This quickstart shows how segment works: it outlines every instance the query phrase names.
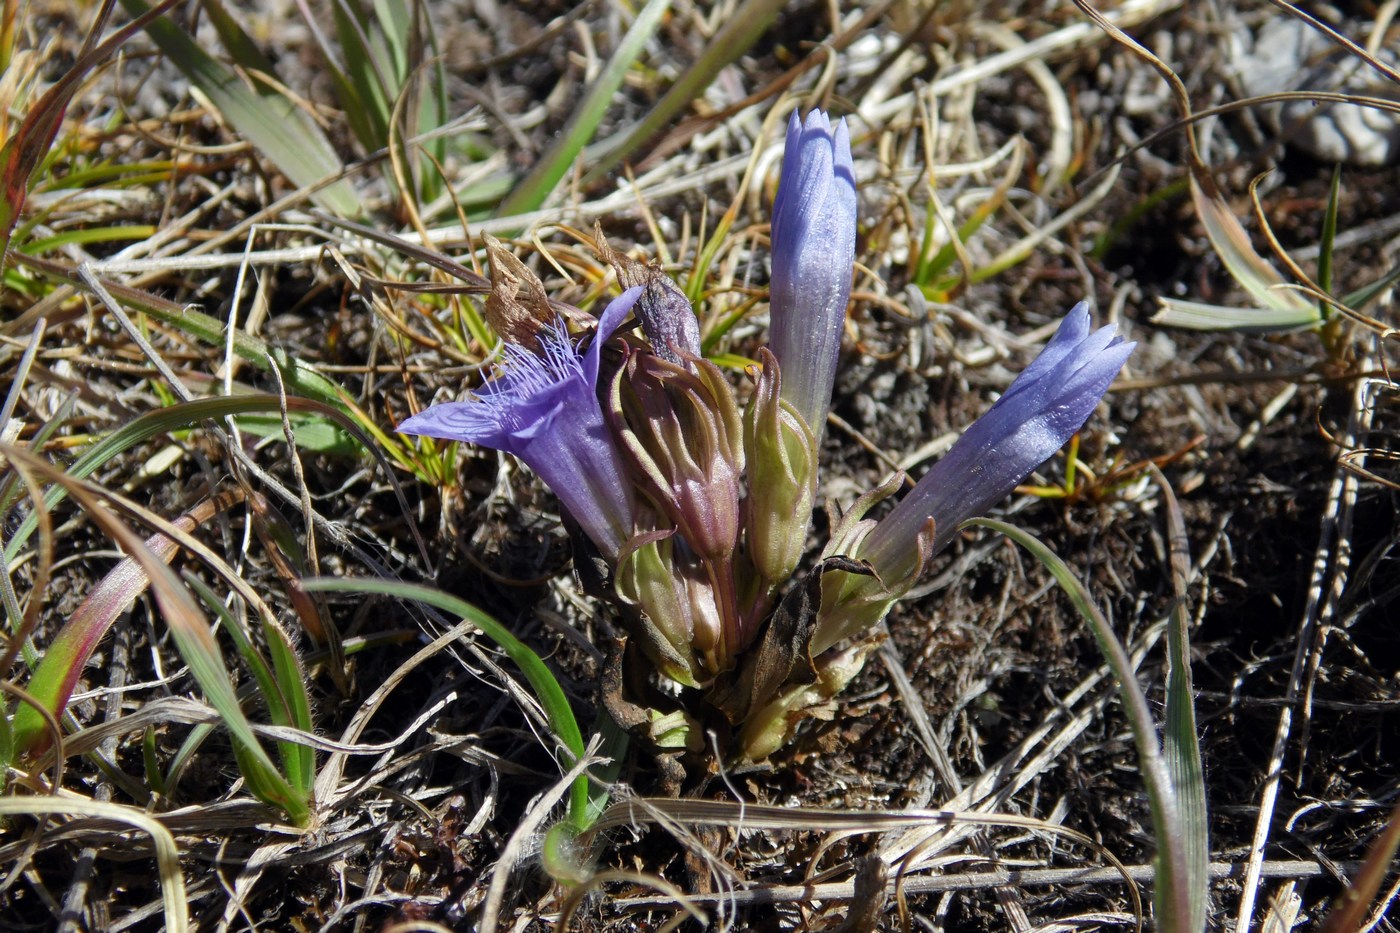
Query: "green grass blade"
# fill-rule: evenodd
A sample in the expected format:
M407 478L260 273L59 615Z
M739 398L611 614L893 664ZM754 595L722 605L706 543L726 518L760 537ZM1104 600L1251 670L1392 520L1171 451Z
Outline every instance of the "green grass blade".
M305 693L305 678L293 654L290 666L296 677L286 677L287 660L283 655L291 650L283 635L265 620L263 627L273 659L271 666L254 645L243 627L217 594L198 578L188 577L186 582L194 588L204 602L218 616L222 628L233 642L239 656L252 674L265 703L271 722L275 725L310 731L309 708ZM314 781L314 750L298 743L279 740L277 744L282 765L289 783L308 799Z
M166 55L242 135L277 166L295 186L312 189L341 172L343 166L320 127L301 108L278 91L252 88L237 72L197 46L195 40L164 16L148 24L147 32ZM359 201L351 185L342 178L314 191L311 198L320 205L343 216L357 216L360 212ZM149 10L144 0L121 0L124 7L135 16ZM244 44L236 43L235 52Z
M232 739L236 760L250 792L260 799L285 811L293 823L304 826L310 818L309 798L292 786L271 760L259 742L240 704L221 650L207 626L195 616L166 614L166 622L175 640L177 648L209 703L219 714Z
M1188 599L1186 589L1190 571L1190 559L1183 517L1171 487L1155 466L1151 468L1164 495L1174 600L1167 625L1167 670L1164 755L1180 808L1186 863L1185 886L1190 896L1189 917L1184 929L1198 933L1206 928L1209 879L1209 846L1207 805L1190 663Z
M264 624L264 633L280 693L287 706L290 726L312 734L314 727L306 671L284 631L272 624ZM296 759L296 769L291 775L294 786L309 798L313 792L316 773L315 751L311 747L297 743L283 743L291 747L283 750ZM291 761L287 765L291 772Z
M1299 314L1308 313L1317 321L1317 308L1311 301L1293 289L1279 287L1285 281L1275 267L1253 249L1247 233L1202 167L1193 166L1191 189L1194 207L1214 250L1235 282L1247 291L1257 307L1277 312Z
M543 205L595 132L627 73L657 29L670 6L670 0L649 0L636 17L606 67L593 84L555 142L522 182L517 185L498 210L498 216L510 216L536 210Z
M1149 799L1158 850L1154 888L1154 914L1158 929L1172 933L1200 933L1200 928L1191 928L1189 876L1181 810L1162 751L1148 701L1138 682L1129 655L1075 573L1038 538L1012 524L979 517L963 524L985 527L1009 537L1043 564L1087 623L1117 681L1120 699L1125 709L1138 751L1140 770Z
M1319 240L1319 253L1317 273L1317 284L1323 292L1331 295L1333 291L1333 268L1334 248L1337 232L1340 203L1341 168L1338 164L1333 170L1330 187L1328 204ZM1319 302L1318 313L1323 319L1331 317L1335 310L1327 302Z
M146 575L159 613L207 700L219 713L232 738L235 754L250 791L267 803L282 808L297 825L305 825L310 817L309 800L290 787L260 746L240 706L221 653L199 607L179 578L111 508L112 494L65 473L30 450L12 445L0 445L0 453L17 469L32 471L65 488L97 528L118 544Z
M619 142L608 145L605 151L590 155L591 168L584 180L585 185L596 182L672 121L680 112L694 103L722 70L748 51L774 21L784 5L784 0L746 0L715 34L700 55L645 117Z
M332 15L341 52L345 59L345 70L350 98L342 101L343 105L358 104L361 109L355 118L363 125L361 141L371 151L387 147L393 99L389 75L385 73L380 49L376 49L368 30L368 22L356 0L333 0Z
M570 766L585 755L585 743L572 710L560 684L540 657L495 619L470 603L427 586L392 580L316 578L304 581L303 586L309 591L373 593L426 603L474 624L516 664L533 690L551 726L571 757ZM569 806L569 820L578 831L586 830L590 817L587 777L580 777L572 788Z
M1311 304L1289 309L1253 307L1237 308L1159 296L1160 309L1150 318L1153 324L1203 331L1228 330L1249 333L1273 333L1295 331L1315 327L1319 322L1317 308Z

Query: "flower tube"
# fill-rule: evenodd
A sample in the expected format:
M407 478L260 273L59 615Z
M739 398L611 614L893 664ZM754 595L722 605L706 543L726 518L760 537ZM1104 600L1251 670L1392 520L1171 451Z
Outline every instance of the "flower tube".
M770 287L770 344L781 371L781 395L805 420L819 443L830 401L851 285L855 251L857 199L849 135L844 119L832 130L828 114L814 110L803 125L794 111L788 127L782 171L772 219L772 273Z
M1088 308L1082 301L1071 310L1048 345L992 406L960 438L883 520L853 526L848 553L869 562L877 576L859 577L839 572L824 586L821 618L811 647L814 655L876 623L913 584L927 559L948 545L962 521L984 513L1058 450L1082 427L1137 344L1118 338L1112 325L1091 332Z
M872 563L882 577L898 576L914 558L916 536L930 517L937 522L931 552L936 553L948 544L962 521L982 514L1013 490L1023 479L1060 449L1084 424L1137 344L1116 337L1112 324L1091 332L1088 307L1082 301L1070 311L1045 349L1013 382L1004 394L981 416L865 539L858 554Z
M468 442L513 454L531 468L552 490L568 512L609 561L614 561L633 531L634 501L619 453L596 394L601 348L645 290L634 286L612 301L601 316L591 347L582 355L574 348L561 320L540 334L538 353L511 343L497 375L467 401L435 405L404 421L396 429L401 433Z

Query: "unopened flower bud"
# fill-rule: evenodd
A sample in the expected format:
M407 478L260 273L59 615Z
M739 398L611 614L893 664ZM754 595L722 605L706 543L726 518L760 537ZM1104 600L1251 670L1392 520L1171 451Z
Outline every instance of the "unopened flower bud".
M744 466L740 417L731 389L718 368L704 360L691 358L693 371L645 353L633 353L614 378L609 405L622 444L657 507L676 525L687 544L699 557L712 561L728 561L734 553L740 528L740 481Z
M666 532L655 532L637 536L631 541L619 560L615 581L618 596L641 612L640 625L630 626L632 636L665 677L688 686L697 686L707 676L696 656L696 643L712 646L719 638L718 621L714 612L697 611L698 600L675 565L673 536Z
M813 110L803 124L794 111L788 129L779 189L772 211L771 349L783 368L783 397L794 406L818 438L822 435L831 397L854 268L857 221L857 198L849 134L844 118L834 129L826 113Z

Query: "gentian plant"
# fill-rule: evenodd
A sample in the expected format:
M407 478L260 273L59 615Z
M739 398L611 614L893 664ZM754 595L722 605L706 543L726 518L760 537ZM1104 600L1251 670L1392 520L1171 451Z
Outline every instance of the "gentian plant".
M961 522L989 509L1079 430L1133 350L1108 327L1092 330L1086 305L1075 306L1040 356L882 520L867 518L874 506L901 488L902 475L861 497L837 522L820 556L804 563L816 497L819 443L830 402L853 273L857 224L857 194L847 126L818 111L790 122L772 226L771 348L759 350L745 404L722 371L702 357L694 313L683 293L659 270L620 256L600 242L599 251L627 289L606 307L586 348L579 348L534 283L524 307L515 294L522 267L511 265L510 282L487 302L487 315L509 342L498 374L465 401L432 406L398 426L401 432L470 442L515 454L557 494L581 553L580 574L617 609L628 637L605 682L605 702L624 725L647 733L659 746L700 751L705 730L718 730L736 760L758 761L780 748L804 718L831 716L833 699L859 671L879 639L871 631L916 581L933 555L948 544ZM643 333L614 339L628 313L635 313Z

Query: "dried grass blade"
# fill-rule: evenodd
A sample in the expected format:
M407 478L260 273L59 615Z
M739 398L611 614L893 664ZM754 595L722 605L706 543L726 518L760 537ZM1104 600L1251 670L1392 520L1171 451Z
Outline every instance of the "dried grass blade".
M0 816L9 817L43 814L77 816L109 820L128 825L151 836L158 868L158 881L161 887L166 930L172 933L185 933L190 927L186 892L179 861L179 850L172 834L155 818L135 808L112 803L73 797L17 797L0 797Z

